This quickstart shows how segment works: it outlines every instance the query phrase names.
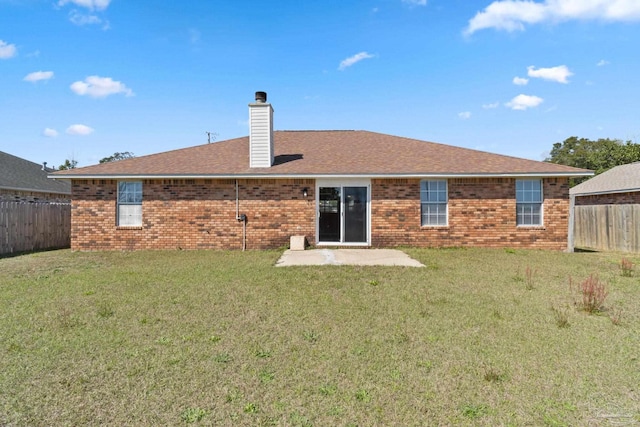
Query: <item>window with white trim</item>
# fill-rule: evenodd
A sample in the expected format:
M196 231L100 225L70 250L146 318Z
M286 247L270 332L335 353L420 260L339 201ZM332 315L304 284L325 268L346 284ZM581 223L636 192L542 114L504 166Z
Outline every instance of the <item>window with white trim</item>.
M542 180L526 180L516 180L516 221L518 226L538 226L542 225L542 205L543 201L542 184Z
M117 222L117 226L142 226L142 181L118 181L117 214L118 215Z
M420 185L421 211L421 226L446 226L448 223L448 203L447 180L421 180Z

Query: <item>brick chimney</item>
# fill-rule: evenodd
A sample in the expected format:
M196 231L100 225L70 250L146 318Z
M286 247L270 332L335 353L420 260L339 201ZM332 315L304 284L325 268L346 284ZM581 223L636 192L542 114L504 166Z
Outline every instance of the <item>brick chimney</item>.
M250 150L250 168L257 168L272 167L274 158L273 128L273 109L271 104L267 103L267 92L255 92L255 103L249 104Z

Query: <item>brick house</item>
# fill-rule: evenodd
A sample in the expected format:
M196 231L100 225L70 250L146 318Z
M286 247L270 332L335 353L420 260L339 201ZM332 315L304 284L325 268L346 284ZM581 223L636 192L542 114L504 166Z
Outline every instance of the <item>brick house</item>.
M42 164L38 164L0 151L0 201L31 202L68 202L71 194L71 187L69 183L61 180L56 180L48 179L48 175L55 170L46 167L46 163Z
M249 104L249 136L152 155L59 172L52 176L72 180L72 248L77 250L196 249L213 248L250 249L283 247L292 236L305 236L310 245L382 247L406 245L421 247L469 246L539 248L558 250L566 249L569 211L569 177L589 175L590 171L412 139L364 131L273 131L273 108L266 100L266 92L256 92L256 102Z

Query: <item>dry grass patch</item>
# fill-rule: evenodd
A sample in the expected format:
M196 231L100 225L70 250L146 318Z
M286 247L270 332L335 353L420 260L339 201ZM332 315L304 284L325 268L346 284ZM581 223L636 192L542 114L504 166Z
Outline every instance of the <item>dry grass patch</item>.
M640 362L636 351L640 346L640 285L637 278L620 275L619 258L604 254L573 254L512 250L405 250L428 268L333 266L273 268L280 252L187 252L85 253L58 251L0 259L0 425L300 425L608 425L620 419L640 423ZM595 272L609 287L605 313L624 312L624 321L617 324L602 315L591 316L575 308L567 288L568 277L586 277ZM569 328L561 327L552 307L563 309ZM526 273L519 282L513 275L518 271Z

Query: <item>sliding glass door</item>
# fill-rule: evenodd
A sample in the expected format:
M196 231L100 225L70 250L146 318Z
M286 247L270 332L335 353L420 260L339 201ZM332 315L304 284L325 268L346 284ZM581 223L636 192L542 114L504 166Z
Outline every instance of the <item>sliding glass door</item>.
M318 243L353 244L368 245L369 235L369 185L324 185L320 184L318 191Z

